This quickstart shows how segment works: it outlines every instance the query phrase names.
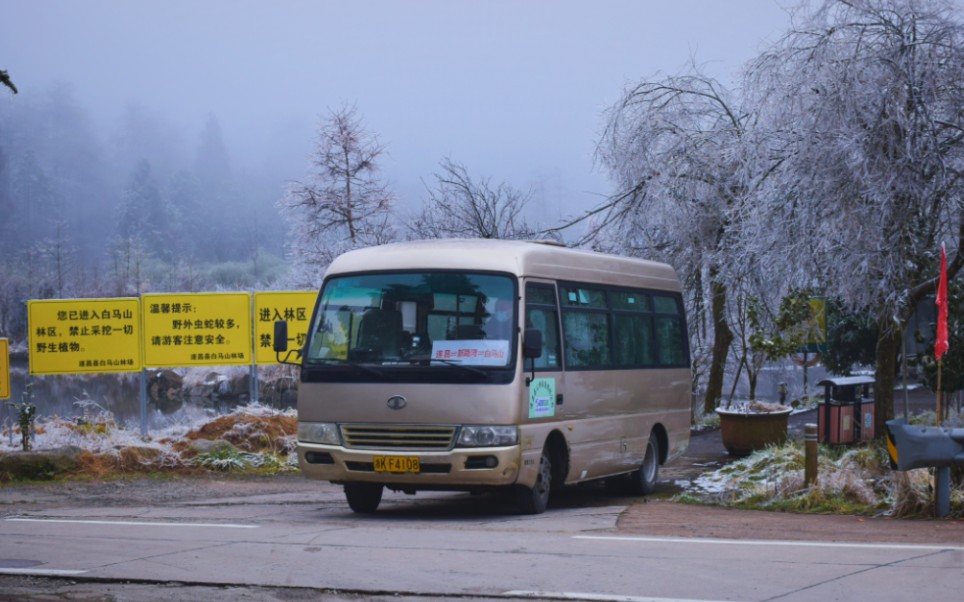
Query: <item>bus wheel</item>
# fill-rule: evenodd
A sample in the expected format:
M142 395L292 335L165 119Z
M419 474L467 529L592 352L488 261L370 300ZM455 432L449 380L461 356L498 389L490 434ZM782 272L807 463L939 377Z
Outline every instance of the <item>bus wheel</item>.
M519 486L517 492L519 507L524 514L541 514L546 510L552 485L552 468L548 447L544 447L541 455L537 478L533 488Z
M647 495L653 493L657 484L659 463L659 450L657 441L654 435L651 434L648 441L645 455L641 467L631 474L631 493L635 495Z
M379 484L363 483L345 483L344 490L349 505L352 510L357 513L366 514L374 513L377 509L381 501L383 490L383 486Z

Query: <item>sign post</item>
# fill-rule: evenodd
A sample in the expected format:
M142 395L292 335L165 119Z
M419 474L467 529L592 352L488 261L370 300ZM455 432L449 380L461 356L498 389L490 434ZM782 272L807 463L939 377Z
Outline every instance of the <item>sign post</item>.
M9 355L9 341L5 338L0 338L0 399L9 399L11 395L11 377Z

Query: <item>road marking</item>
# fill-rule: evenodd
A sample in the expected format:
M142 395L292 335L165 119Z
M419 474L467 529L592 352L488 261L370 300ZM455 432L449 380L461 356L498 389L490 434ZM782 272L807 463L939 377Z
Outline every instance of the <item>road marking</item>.
M0 575L40 576L68 576L84 574L87 570L72 570L50 569L18 569L0 568Z
M808 547L900 550L934 551L947 550L964 551L964 546L933 544L909 544L863 543L827 542L775 540L745 540L702 538L639 537L611 536L591 536L577 535L573 539L620 541L651 543L704 544L725 545Z
M714 602L710 600L702 600L675 598L662 598L590 593L560 592L516 590L502 592L501 595L509 597L532 598L559 599L584 600L603 602Z
M68 519L24 518L6 518L5 521L22 522L63 523L101 525L140 526L183 527L195 527L250 529L258 528L258 525L252 525L221 523L220 524L210 523L192 523L158 522L124 521L92 520Z

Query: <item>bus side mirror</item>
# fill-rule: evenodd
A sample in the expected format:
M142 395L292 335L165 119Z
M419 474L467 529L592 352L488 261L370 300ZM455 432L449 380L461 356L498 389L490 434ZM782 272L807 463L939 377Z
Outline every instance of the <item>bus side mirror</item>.
M276 353L285 353L288 349L288 334L287 321L276 321L274 325L273 348Z
M523 349L523 355L525 359L533 359L541 357L542 353L542 332L535 328L526 328L524 332Z

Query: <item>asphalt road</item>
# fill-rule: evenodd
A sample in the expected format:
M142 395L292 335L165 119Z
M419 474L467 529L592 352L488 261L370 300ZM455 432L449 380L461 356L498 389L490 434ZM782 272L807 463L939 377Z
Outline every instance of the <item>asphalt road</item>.
M116 504L98 497L70 496L5 508L0 523L0 599L161 600L417 599L422 600L477 599L682 600L907 600L910 596L933 600L957 600L964 577L964 536L941 542L882 537L870 542L837 537L806 539L776 528L767 540L754 536L752 513L721 515L716 522L728 520L741 526L734 537L681 531L699 523L703 508L609 496L598 490L578 488L564 494L543 516L516 515L510 499L452 494L388 495L377 515L363 518L348 511L339 487L291 480L290 487L271 488L270 482L259 482L255 491L237 496L240 489L225 487L221 496L217 482L180 500L172 496L155 505L126 491ZM934 524L955 537L964 530L954 523ZM660 528L676 524L676 534Z
M414 497L388 492L377 516L362 517L349 512L340 488L290 475L272 477L74 482L0 488L0 600L164 601L181 600L609 600L626 602L673 600L791 600L958 600L964 580L964 521L903 521L880 518L784 514L681 505L668 500L688 480L730 461L715 430L695 435L686 454L662 469L658 493L648 498L619 497L593 486L571 488L554 498L546 514L519 516L510 498L456 494L420 494ZM791 418L791 434L817 418L811 411Z

